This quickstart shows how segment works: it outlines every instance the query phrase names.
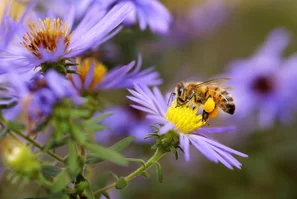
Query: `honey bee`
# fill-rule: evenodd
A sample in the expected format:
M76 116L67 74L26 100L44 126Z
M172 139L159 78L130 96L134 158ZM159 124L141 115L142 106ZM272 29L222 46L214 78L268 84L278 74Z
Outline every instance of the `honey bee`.
M233 98L230 93L226 91L232 87L224 86L225 81L232 79L230 78L220 78L202 82L189 82L185 83L181 81L176 87L175 93L172 93L172 95L176 95L176 101L177 107L187 104L188 102L192 102L195 105L205 104L205 103L211 96L215 103L215 107L218 107L227 113L233 115L235 111L235 104ZM209 118L209 113L203 110L202 117L205 122Z

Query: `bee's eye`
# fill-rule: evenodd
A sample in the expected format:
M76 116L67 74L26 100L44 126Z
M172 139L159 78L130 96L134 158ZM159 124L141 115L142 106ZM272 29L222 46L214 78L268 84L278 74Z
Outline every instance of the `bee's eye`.
M181 87L179 87L177 92L179 93L177 93L179 97L180 96L181 96L184 89L184 87L182 85Z

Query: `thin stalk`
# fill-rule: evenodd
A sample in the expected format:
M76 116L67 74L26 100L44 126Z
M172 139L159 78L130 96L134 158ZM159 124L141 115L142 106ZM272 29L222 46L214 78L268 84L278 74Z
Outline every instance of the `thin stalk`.
M23 134L24 133L18 132L12 132L23 138L32 144L36 147L40 149L40 150L44 150L44 147L39 143L33 139L28 136ZM56 154L52 152L48 151L46 153L55 159L63 163L64 163L64 158L63 158Z
M142 166L130 174L123 178L127 181L127 182L131 180L145 171L158 161L159 159L163 157L163 156L166 152L159 148L155 151L155 152L153 156ZM115 182L111 184L94 192L94 196L98 196L102 193L106 192L106 191L115 187L116 186L116 182Z

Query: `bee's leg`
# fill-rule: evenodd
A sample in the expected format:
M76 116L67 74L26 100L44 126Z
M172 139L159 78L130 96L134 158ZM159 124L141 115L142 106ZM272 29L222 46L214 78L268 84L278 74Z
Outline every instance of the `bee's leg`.
M207 121L209 117L209 113L208 113L204 110L203 109L202 118L202 122L206 122L206 123L209 127L210 125Z
M175 107L175 108L180 106L184 105L185 101L179 97L177 97L177 102L178 102ZM181 102L181 104L178 103Z
M182 104L183 105L187 104L194 96L195 93L194 92L192 93L191 94Z
M169 107L169 103L172 102L172 98L177 94L173 92L170 94L170 96L168 100L167 104Z

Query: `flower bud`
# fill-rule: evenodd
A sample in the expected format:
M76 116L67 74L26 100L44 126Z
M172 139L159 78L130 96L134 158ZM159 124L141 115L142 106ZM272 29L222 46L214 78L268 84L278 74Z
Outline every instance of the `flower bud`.
M40 162L39 161L36 156L31 151L28 147L21 142L17 140L9 138L2 140L0 144L3 161L6 166L17 173L23 176L31 177L35 176L40 172L41 168Z

